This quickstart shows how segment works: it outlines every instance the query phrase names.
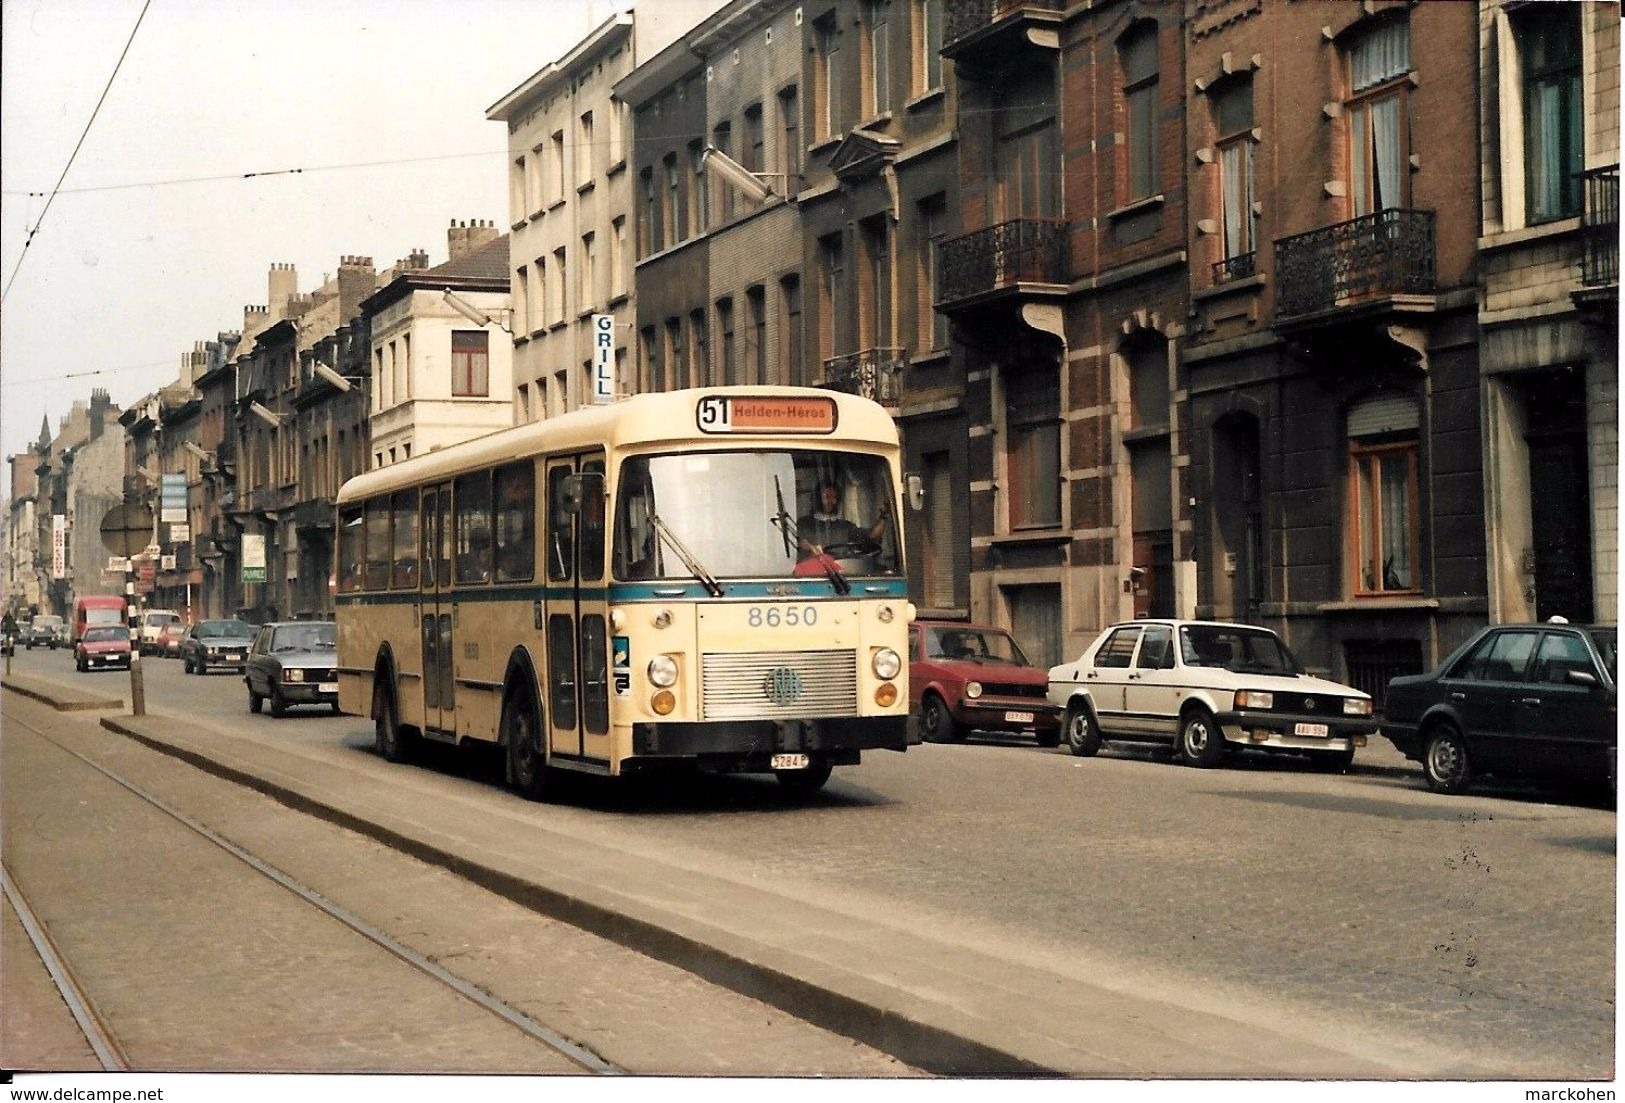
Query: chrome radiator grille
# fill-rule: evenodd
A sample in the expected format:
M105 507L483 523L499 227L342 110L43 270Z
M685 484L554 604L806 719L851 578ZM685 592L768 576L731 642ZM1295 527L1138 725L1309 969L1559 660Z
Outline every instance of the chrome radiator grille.
M758 653L706 653L701 659L702 718L709 720L751 719L756 718L797 719L856 715L857 691L856 652L849 649Z

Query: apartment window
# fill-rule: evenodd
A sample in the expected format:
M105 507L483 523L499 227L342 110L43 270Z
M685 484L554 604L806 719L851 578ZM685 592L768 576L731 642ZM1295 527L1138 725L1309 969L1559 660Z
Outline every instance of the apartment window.
M724 121L715 125L712 132L712 146L720 153L732 157L733 153L731 146L731 122ZM735 212L735 188L726 185L721 188L720 203L721 208L720 219L725 222L732 218Z
M1170 423L1169 404L1170 396L1166 342L1159 339L1142 339L1129 346L1124 354L1128 369L1132 426L1136 429L1167 427Z
M666 374L672 389L679 389L687 385L688 381L681 330L681 318L671 317L664 322L664 336L663 359L666 366Z
M581 114L578 119L576 152L577 174L578 186L586 185L593 180L594 145L594 121L593 112L588 111Z
M782 193L789 198L798 194L801 168L801 152L799 134L799 103L797 87L791 86L779 92L778 98L780 126L778 168L782 176Z
M612 168L624 163L626 157L625 144L625 121L626 105L619 101L612 101L607 118L609 131L608 142L608 166Z
M1007 80L996 111L995 130L997 137L997 201L1000 219L1041 218L1054 216L1059 211L1058 160L1056 153L1056 112L1051 74L1040 69Z
M1522 15L1515 25L1522 75L1524 138L1524 163L1528 223L1536 223L1578 215L1582 208L1581 190L1584 164L1579 7L1560 6Z
M723 298L716 303L716 314L721 337L721 352L720 375L722 384L729 385L740 383L739 368L735 352L735 339L733 305L731 298Z
M758 285L746 290L750 328L747 339L749 347L749 377L747 382L758 384L773 382L769 374L768 359L768 341L765 287Z
M911 38L914 45L912 73L912 86L916 95L942 87L942 67L941 50L943 38L944 12L943 0L912 0Z
M566 174L566 157L564 131L557 131L551 135L552 154L549 167L549 202L557 202L564 199Z
M527 158L522 156L512 162L510 174L510 197L511 221L520 222L531 208L527 205L531 188L527 170Z
M1405 88L1400 80L1410 69L1408 22L1398 21L1379 24L1357 37L1348 50L1351 95L1345 109L1350 143L1350 200L1356 217L1404 205L1408 181Z
M662 207L663 230L662 239L664 246L669 248L683 239L684 233L679 221L682 213L679 189L679 178L675 154L668 154L663 160L664 182L664 197Z
M640 332L640 341L643 352L645 389L645 393L658 393L664 389L664 381L656 330L652 326L643 328Z
M690 224L696 234L702 233L708 228L710 216L708 179L704 163L704 147L699 141L690 143L689 148L692 171L691 187L689 196L690 216Z
M765 139L763 127L763 113L761 104L755 104L746 108L743 114L743 133L742 164L748 170L754 173L765 172Z
M866 18L868 33L865 40L864 65L864 117L872 117L890 110L889 22L890 0L870 0L866 7Z
M1148 22L1136 25L1119 41L1119 57L1123 75L1123 98L1126 112L1128 198L1132 200L1152 196L1156 191L1156 155L1157 125L1156 116L1159 74L1158 63L1158 41L1156 24Z
M530 384L522 383L516 387L516 424L524 424L532 420Z
M883 215L860 222L860 233L864 254L864 263L860 271L859 348L890 347L892 339L892 279L890 217Z
M529 331L528 327L530 315L529 303L530 287L529 273L526 266L521 266L515 271L514 296L514 331L516 335L526 335Z
M548 320L547 311L551 305L547 293L547 267L545 257L536 257L533 265L534 277L532 292L533 296L527 305L529 317L528 322L531 332L544 330Z
M1255 199L1253 125L1253 82L1250 75L1231 79L1214 93L1214 108L1219 138L1217 146L1222 200L1222 242L1224 259L1229 260L1252 255L1256 248L1257 216L1254 212Z
M1040 367L1013 372L1008 378L1006 413L1009 521L1011 528L1056 527L1061 521L1060 447L1061 429L1058 371Z
M452 395L462 397L486 397L488 393L488 351L489 335L487 331L459 331L451 333L451 355Z
M579 304L581 311L590 309L597 303L596 290L596 234L588 233L581 237L581 250L578 271L580 281Z
M563 321L567 316L569 311L568 294L569 284L567 275L566 248L560 247L553 252L553 282L557 289L556 298L556 311L554 315L554 321Z
M610 290L612 297L620 297L626 293L624 256L625 248L625 216L618 216L611 223L611 245L609 257Z
M642 211L640 241L640 255L646 257L658 251L656 244L657 215L656 199L652 171L646 168L641 174L642 200Z
M819 239L818 332L818 355L821 363L835 356L835 318L844 283L844 252L840 234L833 234Z
M691 384L695 386L706 386L712 382L706 313L703 308L690 312L688 334L690 343L689 360L691 367Z
M792 385L803 385L808 381L803 360L802 306L800 277L791 274L780 281L781 333L780 343L781 355L780 380Z
M1353 405L1347 415L1350 467L1348 528L1353 552L1353 587L1357 595L1419 591L1417 529L1419 408L1415 399L1409 395L1377 394Z
M822 141L836 134L839 113L836 104L837 92L835 81L839 38L835 22L835 13L830 13L813 24L813 58L812 73L815 140Z
M385 405L385 392L387 385L387 376L384 369L383 348L374 349L373 379L377 382L372 398L372 408L375 412L383 409Z
M946 349L948 343L948 321L945 315L936 311L933 307L940 245L946 230L946 204L944 195L938 194L922 200L918 205L916 261L916 292L915 315L918 345L921 351Z
M553 375L552 390L556 400L557 412L561 414L569 411L574 405L570 394L567 369L561 369Z

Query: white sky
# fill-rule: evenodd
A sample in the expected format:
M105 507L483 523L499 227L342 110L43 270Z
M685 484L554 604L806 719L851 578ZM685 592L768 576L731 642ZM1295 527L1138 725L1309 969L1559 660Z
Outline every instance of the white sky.
M564 51L624 0L152 0L112 88L27 253L0 312L0 456L19 452L38 437L42 414L50 414L53 432L74 401L103 386L121 407L177 377L180 355L219 331L240 329L244 304L265 304L272 262L295 264L301 293L312 289L348 254L369 255L381 269L421 246L434 264L446 260L446 228L451 220L488 219L507 229L505 127L485 120L484 110ZM0 288L6 284L142 10L142 0L3 0L0 69ZM243 174L293 168L302 173L241 180ZM214 176L232 179L153 186L155 182ZM387 166L313 169L388 160Z

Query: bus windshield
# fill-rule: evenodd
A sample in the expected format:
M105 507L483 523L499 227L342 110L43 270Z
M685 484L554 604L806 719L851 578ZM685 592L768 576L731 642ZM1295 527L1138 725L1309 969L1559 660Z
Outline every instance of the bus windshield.
M808 450L691 452L633 457L623 463L618 481L613 561L617 580L693 579L699 570L715 578L825 576L819 561L830 560L845 575L891 575L900 567L892 509L893 490L888 463L879 457Z

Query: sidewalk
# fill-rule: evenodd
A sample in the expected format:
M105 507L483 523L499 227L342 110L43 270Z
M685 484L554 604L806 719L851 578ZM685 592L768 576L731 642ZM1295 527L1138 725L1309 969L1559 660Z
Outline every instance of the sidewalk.
M894 924L836 906L819 906L752 883L695 870L544 827L545 806L518 805L473 815L459 801L431 799L397 767L335 769L333 762L246 737L228 738L162 714L139 718L103 716L101 726L458 874L500 895L878 1048L929 1072L960 1076L1388 1078L1479 1075L1483 1072L1345 1037L1291 1036L1249 1019L1246 1007L1227 1014L1147 998L1087 980L1061 966L1036 964L1017 949L957 932L921 934L900 914Z

